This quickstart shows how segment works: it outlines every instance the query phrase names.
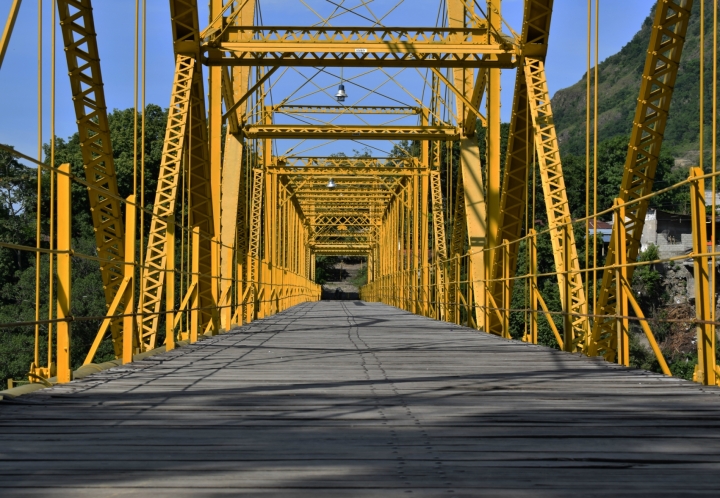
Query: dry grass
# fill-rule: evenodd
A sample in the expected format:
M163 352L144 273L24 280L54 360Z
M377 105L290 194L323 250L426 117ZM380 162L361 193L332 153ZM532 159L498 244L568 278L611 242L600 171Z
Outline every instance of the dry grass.
M689 304L682 304L666 307L666 318L672 320L686 320L688 321L671 322L667 336L660 344L661 349L670 353L671 356L690 354L696 351L696 329L691 322L695 319L695 308Z

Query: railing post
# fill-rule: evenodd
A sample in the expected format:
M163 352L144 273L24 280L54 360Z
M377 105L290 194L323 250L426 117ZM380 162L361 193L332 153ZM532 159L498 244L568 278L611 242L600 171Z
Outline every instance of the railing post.
M125 232L125 252L124 277L128 283L126 288L124 297L122 349L122 363L126 364L131 362L137 346L137 336L135 329L137 322L136 316L134 316L135 308L135 244L136 222L136 197L132 195L127 197L125 205L126 209Z
M539 292L537 278L537 233L533 228L528 231L529 237L528 239L530 250L529 260L530 278L530 326L529 343L538 344L538 306L537 292Z
M199 273L200 249L200 229L197 225L192 228L192 245L191 268L191 284L193 287L193 291L190 307L190 323L189 340L191 344L198 341L198 333L200 326L199 293L198 289L200 277Z
M512 338L509 330L510 322L511 295L510 264L510 247L508 239L502 240L503 246L503 307L504 309L502 314L503 318L503 337L508 339Z
M167 217L166 240L166 286L166 313L165 317L166 323L166 350L169 351L175 349L175 332L174 321L175 315L174 311L175 307L175 224L174 215Z
M56 344L57 378L59 383L71 382L71 360L70 356L71 340L71 273L71 216L72 212L70 168L70 164L66 163L59 166L59 173L57 177L56 216L57 222L57 301L57 337Z
M616 217L615 222L618 228L615 243L615 252L616 292L617 298L616 302L617 344L617 363L628 367L630 363L629 352L629 325L628 314L629 310L628 301L626 294L626 287L628 272L627 261L626 218L625 220L626 207L624 202L619 197L614 201Z
M563 340L564 350L570 352L574 352L574 336L572 324L572 299L571 278L570 274L572 266L571 259L571 243L570 230L572 230L572 225L568 223L562 227L563 247L563 268L561 269L563 277L564 296L563 303Z
M690 169L690 176L693 180L690 184L690 191L692 226L694 274L695 280L695 302L697 325L697 338L698 362L694 376L694 380L705 385L717 385L717 363L715 349L716 338L715 327L712 321L712 308L714 304L714 293L710 289L710 259L707 255L707 218L704 197L705 190L702 167L695 167ZM713 278L713 288L715 283Z
M462 310L462 259L464 257L460 254L458 254L456 262L456 280L457 284L456 289L457 289L456 308L456 322L458 325L462 325L462 320L461 316Z

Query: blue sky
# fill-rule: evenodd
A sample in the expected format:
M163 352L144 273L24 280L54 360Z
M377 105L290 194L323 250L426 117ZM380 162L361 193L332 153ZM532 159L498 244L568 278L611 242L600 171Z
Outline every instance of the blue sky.
M24 153L35 156L37 137L37 1L24 0L0 75L0 142L11 144ZM108 109L133 107L134 39L135 2L131 0L94 0L93 5ZM586 70L586 27L587 3L582 0L555 0L550 47L546 67L551 92L568 86L579 80ZM168 2L164 0L147 0L148 24L146 102L167 107L174 66L172 52ZM615 53L630 40L650 11L653 0L600 0L600 60ZM56 135L65 138L76 131L65 62L58 28L57 41ZM316 23L319 19L298 0L260 0L264 25ZM434 26L439 2L435 0L406 0L405 5L389 14L383 21L385 25ZM44 121L44 142L48 140L50 113L50 0L44 0ZM516 31L520 31L522 16L522 0L504 0L503 17ZM509 120L515 71L503 71L503 120ZM276 93L281 96L285 90L302 81L298 72L292 72L277 84ZM392 83L386 83L378 90L390 97L406 101L408 96ZM367 24L350 13L331 20L333 26ZM375 0L372 4L374 13L381 16L398 2L394 0ZM318 86L334 85L336 77L325 74L319 76L306 86L313 91ZM327 15L333 7L330 3L319 0L306 0L320 15ZM383 84L376 73L356 80L367 87ZM0 0L0 25L4 25L11 0ZM352 98L361 98L367 92L348 84L348 92ZM207 23L207 1L201 1L201 26ZM345 78L357 77L359 70L345 70ZM301 71L307 77L316 72L310 69ZM372 16L368 11L358 10L361 15ZM354 5L359 2L345 0L346 5ZM362 104L374 103L373 98L367 99ZM328 69L330 73L337 75L338 69ZM418 80L416 71L412 79Z

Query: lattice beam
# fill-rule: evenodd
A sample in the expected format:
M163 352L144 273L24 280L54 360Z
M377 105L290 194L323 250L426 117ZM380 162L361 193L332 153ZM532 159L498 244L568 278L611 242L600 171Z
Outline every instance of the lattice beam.
M535 153L533 132L528 105L527 85L523 66L517 68L504 174L501 189L497 241L516 241L522 234L525 212L529 175L534 174L530 168L534 161ZM536 60L544 60L547 51L552 14L553 0L529 0L525 2L523 26L521 36L522 43L526 46L533 46ZM492 258L489 291L497 303L502 301L503 285L501 280L505 270L500 263L500 258ZM512 244L507 256L510 274L515 275L519 244ZM498 335L502 335L502 323L492 313L487 324L488 331ZM512 290L513 281L509 285Z
M177 55L176 66L160 169L145 257L145 266L142 277L142 289L140 333L140 344L143 349L152 349L155 345L166 275L166 261L168 250L168 221L174 221L179 181L183 166L183 160L186 143L188 122L189 118L192 81L195 73L195 59L189 56Z
M692 0L660 0L657 5L647 53L622 182L620 188L619 198L626 203L651 193L662 144L666 124L692 6ZM595 314L605 316L595 321L589 346L589 355L603 355L608 361L615 361L617 352L617 338L614 319L616 299L616 287L614 272L604 272ZM637 259L648 204L646 200L627 205L625 225L627 246L626 261L633 262ZM616 259L614 245L611 241L605 263L606 266L613 265ZM628 267L628 279L632 278L634 267ZM611 238L615 240L617 234L614 226Z
M530 112L534 128L534 136L542 185L544 193L551 239L560 288L561 299L568 304L563 311L570 314L572 331L567 331L564 341L565 351L582 351L585 347L585 338L587 334L587 306L576 245L572 228L572 221L565 186L560 157L559 144L555 129L543 61L526 58L525 72Z
M282 26L278 27L261 26L228 28L220 37L209 39L203 46L204 50L219 49L224 52L231 52L233 57L208 57L208 65L310 66L379 67L488 67L509 68L513 67L521 51L520 47L506 40L497 41L490 36L486 25L467 28L385 28L363 27L341 28L324 27L304 28ZM483 56L490 54L497 56L493 61Z
M78 131L86 180L91 186L88 191L98 253L98 257L104 260L101 269L106 305L110 307L123 279L124 243L124 224L121 213L108 119L91 0L58 0L58 10ZM110 326L115 355L119 357L122 353L122 329L120 321L116 319Z

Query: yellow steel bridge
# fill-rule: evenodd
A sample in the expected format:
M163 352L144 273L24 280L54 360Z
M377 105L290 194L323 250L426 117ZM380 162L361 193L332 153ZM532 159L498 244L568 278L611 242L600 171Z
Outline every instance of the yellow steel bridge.
M318 18L315 24L298 26L281 14L283 1L264 8L271 25L262 23L263 0L209 0L209 19L200 19L198 0L169 0L175 69L155 198L144 197L144 157L136 155L134 196L120 196L101 66L106 66L93 12L118 7L102 0L56 0L50 25L58 32L58 77L69 77L85 175L78 175L67 165L2 146L3 151L38 167L38 189L52 189L50 210L39 214L51 231L34 246L0 245L49 259L49 287L40 286L42 265L37 265L36 296L49 294L50 316L41 316L37 303L34 321L1 325L35 327L35 352L25 385L1 392L0 424L2 487L20 495L48 486L77 496L111 491L211 495L222 493L396 496L408 492L469 497L485 486L489 495L571 496L651 490L675 495L682 490L716 493L720 404L715 390L672 378L651 321L646 319L630 284L637 262L664 134L692 8L711 21L714 64L712 95L711 123L699 118L698 127L712 127L711 170L702 169L704 148L688 179L668 189L689 187L693 235L694 288L698 361L693 380L714 387L720 379L716 356L715 203L703 195L716 181L717 4L698 0L657 0L624 171L613 208L601 212L589 205L585 218L572 219L545 70L554 0L524 0L522 24L511 26L502 16L502 0L442 0L419 28L385 25L385 17L413 8L414 1L337 1L329 18L301 0ZM368 279L357 302L320 303L321 287L315 283L317 256L365 257ZM103 317L74 316L72 266L84 258L100 263L106 310ZM87 189L97 251L86 255L72 246L73 191ZM576 234L613 214L615 221L605 259L579 253ZM639 323L663 375L630 371L630 323ZM100 318L96 338L79 363L73 357L73 323ZM507 145L501 144L501 71L516 74ZM597 63L594 83L587 77L587 144L597 143ZM0 66L11 39L21 0L13 0L0 43ZM558 310L546 304L537 280L552 275L562 302ZM538 239L551 242L554 272L538 273ZM549 323L561 352L537 346L539 321ZM327 143L364 149L353 157L328 153ZM102 363L95 358L104 341L111 341L116 360ZM355 12L350 26L335 25L334 16ZM511 319L521 322L522 336L511 341ZM381 93L393 85L410 105ZM330 87L313 81L317 75L336 78ZM339 82L356 96L334 95ZM536 209L542 209L548 225L536 225ZM525 289L521 304L512 298L517 285ZM90 454L112 453L105 466ZM135 124L136 137L144 137L144 121ZM589 182L585 195L598 198Z

